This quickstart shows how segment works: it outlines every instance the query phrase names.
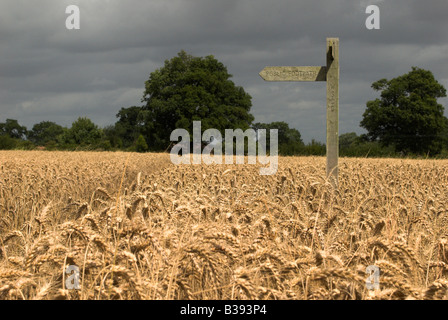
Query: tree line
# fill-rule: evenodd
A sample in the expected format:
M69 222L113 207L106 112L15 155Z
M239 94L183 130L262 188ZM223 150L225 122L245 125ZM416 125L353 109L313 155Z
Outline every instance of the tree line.
M298 129L290 128L286 122L254 123L254 118L250 113L251 105L251 96L241 87L235 85L225 66L212 56L202 57L194 57L181 50L178 55L166 61L163 67L152 72L146 82L142 101L143 105L123 108L116 114L117 120L115 124L101 128L86 117L80 117L67 128L50 121L43 121L34 125L31 130L19 124L17 120L9 119L0 124L0 149L33 149L37 148L51 150L120 150L142 152L153 152L168 151L171 145L170 134L174 129L183 128L191 133L193 121L201 121L201 130L212 128L219 129L223 134L225 129L268 129L278 129L279 155L325 155L326 151L325 144L314 140L305 144ZM430 71L414 67L409 73L390 80L382 79L373 83L372 88L380 93L380 98L367 102L360 126L366 129L367 133L358 136L355 132L342 134L339 139L340 156L372 157L417 156L439 156L444 157L448 155L448 119L443 115L444 107L437 103L437 98L446 97L446 90L434 77Z
M116 125L111 125L101 128L86 117L80 117L67 128L50 121L43 121L33 126L31 130L19 124L17 120L7 118L5 123L0 123L0 150L7 150L19 149L26 150L40 149L51 150L63 150L74 151L78 150L119 151L145 152L152 151L158 152L163 150L151 147L147 142L141 131L133 129L130 122L117 121ZM325 155L325 145L314 140L307 144L303 143L300 133L297 129L291 128L284 122L273 122L268 124L262 123L254 123L253 129L278 129L279 153L283 155ZM267 138L269 151L269 135Z

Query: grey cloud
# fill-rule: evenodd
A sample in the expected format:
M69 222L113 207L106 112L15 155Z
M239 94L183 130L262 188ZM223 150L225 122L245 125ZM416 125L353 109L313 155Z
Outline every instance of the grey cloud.
M0 4L0 121L12 117L29 127L42 120L51 120L69 126L78 116L87 116L100 125L113 123L120 108L140 104L144 86L149 74L183 49L196 56L213 55L225 64L235 83L244 87L252 96L252 111L256 122L285 121L300 131L305 142L314 138L325 142L325 83L267 83L257 75L265 65L325 65L325 38L335 36L340 38L341 81L340 86L340 132L363 132L359 125L367 101L378 96L369 86L376 80L395 77L410 71L413 65L429 69L444 86L448 88L448 43L446 14L448 7L446 0L357 1L353 0L230 0L149 0L59 1L41 0L36 4L23 0L3 0ZM365 27L365 6L375 4L381 8L381 30L368 31ZM79 5L81 12L81 30L65 30L65 7L72 4ZM447 107L447 98L438 100Z

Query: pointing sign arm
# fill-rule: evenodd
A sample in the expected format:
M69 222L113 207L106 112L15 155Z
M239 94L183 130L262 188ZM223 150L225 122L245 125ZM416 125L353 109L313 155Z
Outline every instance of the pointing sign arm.
M284 66L280 67L265 67L259 74L264 80L269 81L326 81L326 66L318 67L320 66L306 66L302 67L290 66Z

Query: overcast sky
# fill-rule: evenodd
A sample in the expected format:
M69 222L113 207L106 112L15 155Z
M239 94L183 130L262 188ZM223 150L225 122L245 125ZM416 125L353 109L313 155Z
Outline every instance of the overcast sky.
M257 74L266 66L325 66L326 37L340 37L340 134L348 132L365 133L359 126L367 101L380 96L371 87L372 83L382 78L390 79L409 72L413 66L430 70L441 84L448 88L448 0L386 0L382 1L326 0L77 0L0 0L0 123L9 117L30 128L40 121L49 120L68 127L80 116L88 117L101 126L115 123L117 112L123 107L140 106L145 83L152 71L163 66L165 60L174 57L182 49L195 56L213 55L226 66L236 85L241 86L252 96L252 112L256 122L284 121L300 131L305 142L309 142L312 138L325 143L326 82L266 82ZM67 30L65 26L67 5L79 5L81 20L80 30ZM369 30L364 26L368 15L364 12L371 3L380 7L380 30ZM448 110L448 98L443 98L438 101Z

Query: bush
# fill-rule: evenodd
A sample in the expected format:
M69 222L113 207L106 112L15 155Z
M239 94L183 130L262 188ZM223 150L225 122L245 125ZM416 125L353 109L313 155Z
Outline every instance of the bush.
M369 142L356 142L352 144L348 147L340 148L340 156L345 157L397 157L400 155L396 153L394 146L382 146L380 142L376 141L372 142L368 141Z
M48 141L45 145L45 149L51 151L57 150L58 149L58 145L56 141L50 140L52 141Z
M110 151L112 150L112 146L110 141L108 140L103 140L97 145L97 149L99 150L106 151Z
M8 135L0 135L0 150L11 150L15 148L17 143L16 144L16 140L15 140Z
M311 143L308 144L304 146L303 151L304 155L320 156L324 156L326 153L326 145L313 139L312 139Z
M147 152L149 148L143 135L140 135L136 141L135 147L135 151L140 153Z
M28 140L16 140L16 144L15 149L26 150L31 150L35 149L36 145L35 147L34 143Z

